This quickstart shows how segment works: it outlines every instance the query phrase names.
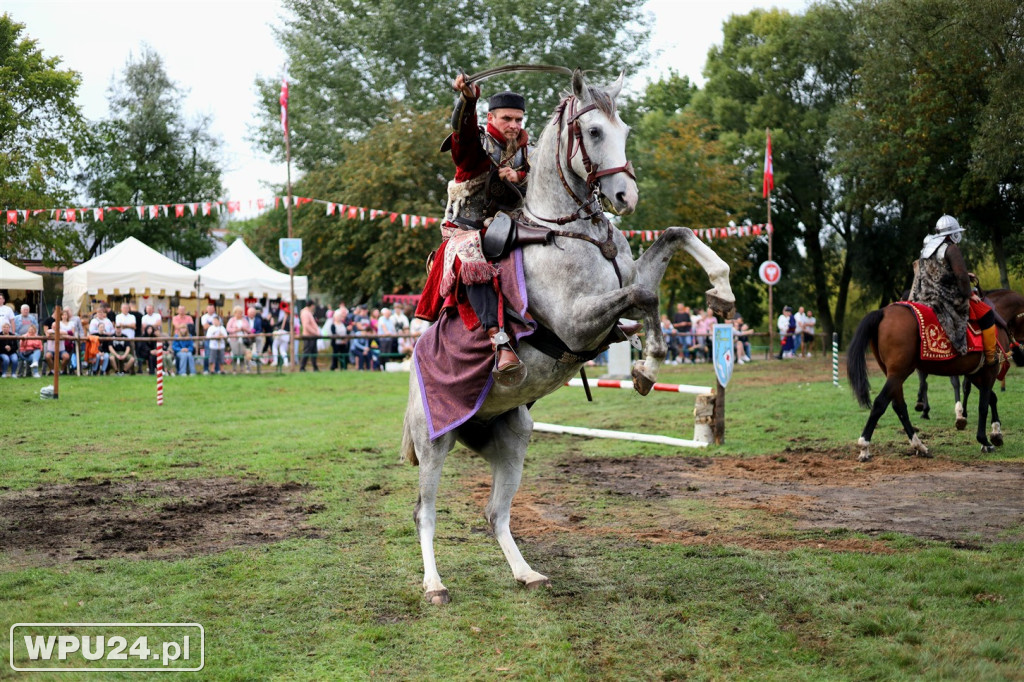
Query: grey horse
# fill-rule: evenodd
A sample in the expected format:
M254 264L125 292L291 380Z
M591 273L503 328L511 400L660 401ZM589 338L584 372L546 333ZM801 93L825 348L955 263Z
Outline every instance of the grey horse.
M625 153L628 128L617 115L615 101L621 89L623 77L607 88L588 85L578 69L572 77L572 91L562 102L531 155L531 176L524 202L524 219L582 238L557 238L557 245L535 244L521 247L530 315L573 349L597 349L622 318L642 320L646 329L646 349L632 370L635 388L645 396L651 389L667 350L659 322L659 284L673 255L681 248L695 258L709 276L708 304L720 315L731 317L734 307L728 265L686 227L670 227L635 261L624 235L611 227L601 211L601 199L617 214L633 213L638 199L637 185ZM511 503L519 487L524 460L534 425L527 406L558 389L581 369L583 362L558 361L531 346L527 337L519 344L518 353L528 369L525 379L514 387L495 382L478 411L464 424L431 440L416 371L412 372L401 447L402 458L419 465L419 497L413 513L423 557L425 598L432 604L447 604L451 598L437 571L433 544L437 493L445 457L458 441L479 454L492 466L492 492L483 512L517 580L529 589L549 585L548 578L530 567L518 549L509 528Z

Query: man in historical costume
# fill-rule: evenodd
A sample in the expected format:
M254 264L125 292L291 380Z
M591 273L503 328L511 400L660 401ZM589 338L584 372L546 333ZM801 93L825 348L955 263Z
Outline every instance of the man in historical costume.
M996 364L996 337L995 318L993 310L972 292L971 280L974 276L968 270L962 254L958 246L964 229L953 216L943 215L937 221L934 234L927 236L917 264L914 280L908 300L925 304L933 308L954 349L961 354L967 353L966 327L968 320L975 322L981 330L986 364Z
M517 93L501 92L488 99L487 126L478 126L476 108L480 92L479 86L465 81L465 75L459 74L452 86L460 94L452 115L452 134L442 143L441 152L450 151L456 166L455 178L448 184L448 201L441 230L444 241L438 251L416 316L433 322L439 313L439 302L456 292L460 282L464 285L467 299L496 352L495 370L499 375L516 376L523 367L509 344L506 334L499 334L497 279L499 270L483 255L482 236L490 219L497 211L518 208L525 190L529 166L528 134L523 128L525 98Z

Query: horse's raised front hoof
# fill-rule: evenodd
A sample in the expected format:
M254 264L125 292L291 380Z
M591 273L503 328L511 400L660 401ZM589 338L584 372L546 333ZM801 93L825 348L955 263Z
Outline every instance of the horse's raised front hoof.
M655 378L649 375L647 369L642 361L636 361L633 366L631 373L633 381L634 388L640 395L645 396L649 394L652 389L655 382Z
M987 454L991 453L995 451L995 447L992 444L986 445L983 444L981 447L981 451L983 454Z
M425 593L425 600L432 605L444 605L450 603L451 599L448 589L429 591Z
M707 307L711 308L716 313L726 319L732 319L736 313L735 304L735 300L726 299L718 295L716 289L711 289L706 292L706 297Z
M967 421L966 417L957 417L955 424L957 430L962 431L967 427Z

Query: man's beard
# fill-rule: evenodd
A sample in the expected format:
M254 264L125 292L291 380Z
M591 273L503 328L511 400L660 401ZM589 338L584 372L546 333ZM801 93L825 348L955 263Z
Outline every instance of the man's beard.
M518 143L519 135L510 140L507 140L503 151L501 155L501 161L504 162L513 159L519 150L519 141Z

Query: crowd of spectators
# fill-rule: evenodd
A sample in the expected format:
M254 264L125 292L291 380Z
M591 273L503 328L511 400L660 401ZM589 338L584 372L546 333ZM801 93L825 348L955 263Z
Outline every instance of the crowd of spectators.
M155 374L161 358L165 374L187 376L198 374L250 373L264 366L286 367L297 361L301 371L319 371L318 355L330 351L330 370L380 370L386 361L410 359L415 339L428 325L420 320L410 321L402 306L374 308L361 304L349 309L343 301L335 308L317 306L313 299L302 304L294 339L286 302L268 301L266 306L257 302L245 308L235 304L223 319L215 305L209 304L197 323L184 305L179 305L172 317L148 304L143 314L130 302L120 303L120 312L115 314L108 302L100 302L81 317L63 309L59 323L50 316L41 323L28 304L21 305L17 315L0 292L0 378L34 376L58 372L95 375ZM59 324L60 350L56 350L53 338Z

